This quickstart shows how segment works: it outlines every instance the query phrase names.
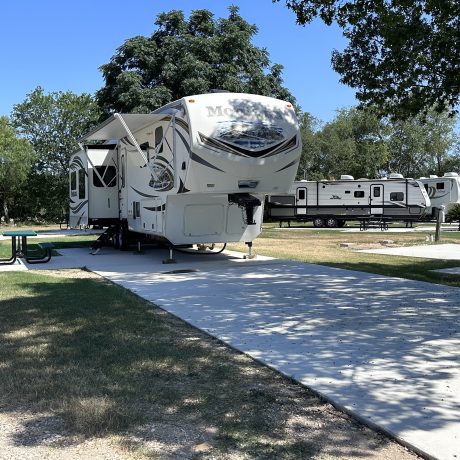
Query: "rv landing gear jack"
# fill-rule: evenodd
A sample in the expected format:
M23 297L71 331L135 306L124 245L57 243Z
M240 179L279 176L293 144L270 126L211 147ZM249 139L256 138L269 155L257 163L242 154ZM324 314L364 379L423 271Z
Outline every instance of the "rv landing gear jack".
M176 263L176 261L173 257L173 248L171 247L169 247L169 258L162 261L163 264L169 264Z
M256 258L256 255L252 253L252 242L248 242L244 243L248 246L248 254L244 255L243 259L252 259Z

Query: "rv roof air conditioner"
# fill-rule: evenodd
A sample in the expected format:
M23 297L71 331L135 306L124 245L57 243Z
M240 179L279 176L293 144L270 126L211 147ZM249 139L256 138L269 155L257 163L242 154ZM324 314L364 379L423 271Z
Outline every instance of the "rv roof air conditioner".
M354 177L351 175L341 175L340 178L340 180L354 180Z
M388 175L388 179L402 179L405 177L402 174L398 173L392 173Z
M446 172L443 177L457 177L459 176L458 173L454 172Z
M438 178L438 176L436 175L430 175L429 178L431 179Z

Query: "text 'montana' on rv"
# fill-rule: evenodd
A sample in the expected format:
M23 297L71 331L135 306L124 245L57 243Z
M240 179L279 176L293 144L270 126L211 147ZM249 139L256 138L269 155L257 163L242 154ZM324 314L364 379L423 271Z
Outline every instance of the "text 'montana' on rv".
M148 114L115 114L79 140L82 150L72 155L70 163L70 225L74 227L93 224L116 226L118 246L123 247L130 231L175 245L184 245L243 241L249 243L259 235L262 226L264 194L288 193L296 174L301 152L301 143L298 124L293 106L287 102L263 96L232 93L211 93L185 97Z

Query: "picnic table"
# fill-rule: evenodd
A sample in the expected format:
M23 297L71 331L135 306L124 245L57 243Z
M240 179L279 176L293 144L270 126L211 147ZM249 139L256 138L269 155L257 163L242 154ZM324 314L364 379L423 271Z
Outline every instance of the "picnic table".
M55 246L51 243L39 243L39 247L44 251L38 256L28 254L28 247L27 238L37 236L36 232L32 230L15 230L11 231L6 231L1 234L6 237L11 237L11 257L7 259L0 259L0 264L14 264L18 257L23 258L29 263L47 263L51 258L52 248Z

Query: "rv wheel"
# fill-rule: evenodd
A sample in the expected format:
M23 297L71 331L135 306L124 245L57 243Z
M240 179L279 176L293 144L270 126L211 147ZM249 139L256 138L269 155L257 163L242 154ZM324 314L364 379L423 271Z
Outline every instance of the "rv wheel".
M326 221L326 226L329 228L336 228L338 223L336 218L332 217L328 217Z
M314 219L313 222L314 227L319 228L324 227L324 220L322 218L318 217Z

